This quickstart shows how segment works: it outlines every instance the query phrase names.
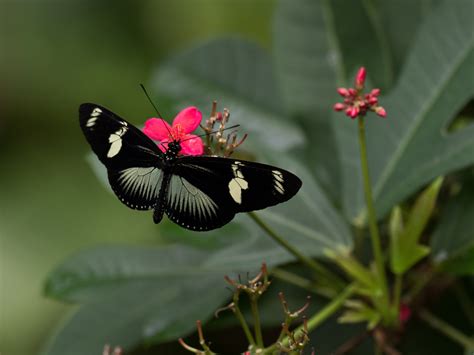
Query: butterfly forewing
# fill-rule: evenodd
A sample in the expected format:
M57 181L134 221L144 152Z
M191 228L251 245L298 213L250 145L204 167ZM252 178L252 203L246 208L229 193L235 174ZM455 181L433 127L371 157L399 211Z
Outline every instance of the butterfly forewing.
M86 138L90 144L93 150L104 165L108 168L124 168L138 166L152 166L161 161L162 152L158 148L154 142L138 129L120 117L103 107L98 105L85 103L81 105L79 110L80 114L80 124Z
M80 125L93 150L101 161L107 167L109 181L114 192L123 203L132 208L142 210L154 208L161 183L161 164L163 155L154 142L138 129L104 107L93 104L81 104L80 109Z

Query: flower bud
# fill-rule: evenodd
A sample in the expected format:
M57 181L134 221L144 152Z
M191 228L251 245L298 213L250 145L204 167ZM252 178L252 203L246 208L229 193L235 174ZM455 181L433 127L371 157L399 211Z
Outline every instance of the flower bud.
M380 106L379 106L375 108L375 113L381 117L386 117L386 112L384 108Z
M365 67L361 67L358 72L355 81L355 86L357 90L361 90L364 86L366 77L366 71Z
M348 90L345 88L338 88L337 91L342 97L346 97L350 95Z

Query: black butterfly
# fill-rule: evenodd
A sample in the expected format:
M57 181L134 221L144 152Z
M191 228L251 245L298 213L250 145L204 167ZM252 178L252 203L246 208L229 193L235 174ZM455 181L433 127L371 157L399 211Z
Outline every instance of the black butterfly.
M179 155L181 148L179 140L169 142L167 151L163 153L154 142L138 129L104 107L86 102L79 107L80 124L86 138L95 153L107 169L109 182L113 190L120 200L130 208L140 210L154 210L153 218L155 223L160 223L165 212L169 219L187 229L198 231L208 231L222 226L231 221L237 212L245 212L262 209L288 200L296 194L302 184L300 179L288 171L268 165L229 158L210 156L185 156Z

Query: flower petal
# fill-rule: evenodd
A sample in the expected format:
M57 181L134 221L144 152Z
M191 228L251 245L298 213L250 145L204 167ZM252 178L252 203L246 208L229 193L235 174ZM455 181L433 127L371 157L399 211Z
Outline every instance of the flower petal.
M171 126L167 122L162 119L156 118L151 118L146 121L144 126L143 131L148 137L154 140L161 141L168 139L169 133L171 130Z
M183 137L183 141L181 144L181 154L186 155L202 155L204 151L203 143L201 138L195 135L187 135Z
M173 122L173 127L180 125L183 133L186 134L193 132L199 125L202 119L202 114L196 107L192 106L184 109L180 112L178 114L175 118Z

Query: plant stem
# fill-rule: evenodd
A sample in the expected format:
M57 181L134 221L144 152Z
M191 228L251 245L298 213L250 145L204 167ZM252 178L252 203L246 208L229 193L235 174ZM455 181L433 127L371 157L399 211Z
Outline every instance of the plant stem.
M260 321L260 317L258 309L257 300L258 296L252 296L250 297L251 309L254 320L254 327L255 333L256 343L259 348L264 348L262 333L261 325Z
M237 319L238 319L245 334L248 342L251 346L256 344L254 338L246 321L241 311L240 310L238 303L239 303L239 293L235 292L234 295L233 299L234 305L234 313Z
M393 315L392 313L393 319L392 317L393 324L397 325L398 327L399 321L400 304L402 288L403 275L399 274L396 274L395 276L394 293L392 309Z
M381 243L373 201L370 177L367 156L364 119L363 115L358 117L358 125L360 152L361 168L363 177L365 198L367 207L369 225L372 247L376 265L377 273L379 278L382 294L383 303L387 306L385 310L387 310L389 305L388 290L385 272L383 255L381 245Z
M344 287L344 282L336 275L320 264L314 260L304 255L295 248L283 238L280 236L272 229L261 219L253 212L248 212L248 214L269 236L276 242L285 249L291 254L295 256L300 262L306 265L311 269L317 274L324 278L329 284L333 284L340 288Z
M349 284L342 292L322 309L308 320L307 326L309 331L313 330L329 317L339 310L347 299L352 296L356 288L356 284ZM289 338L285 337L281 342L284 346L288 346L289 342ZM303 330L303 326L299 326L295 331L295 334L299 333Z
M439 331L452 340L456 342L462 346L467 350L474 350L474 338L467 336L449 324L440 319L435 316L430 312L425 309L419 312L420 318L433 328Z

